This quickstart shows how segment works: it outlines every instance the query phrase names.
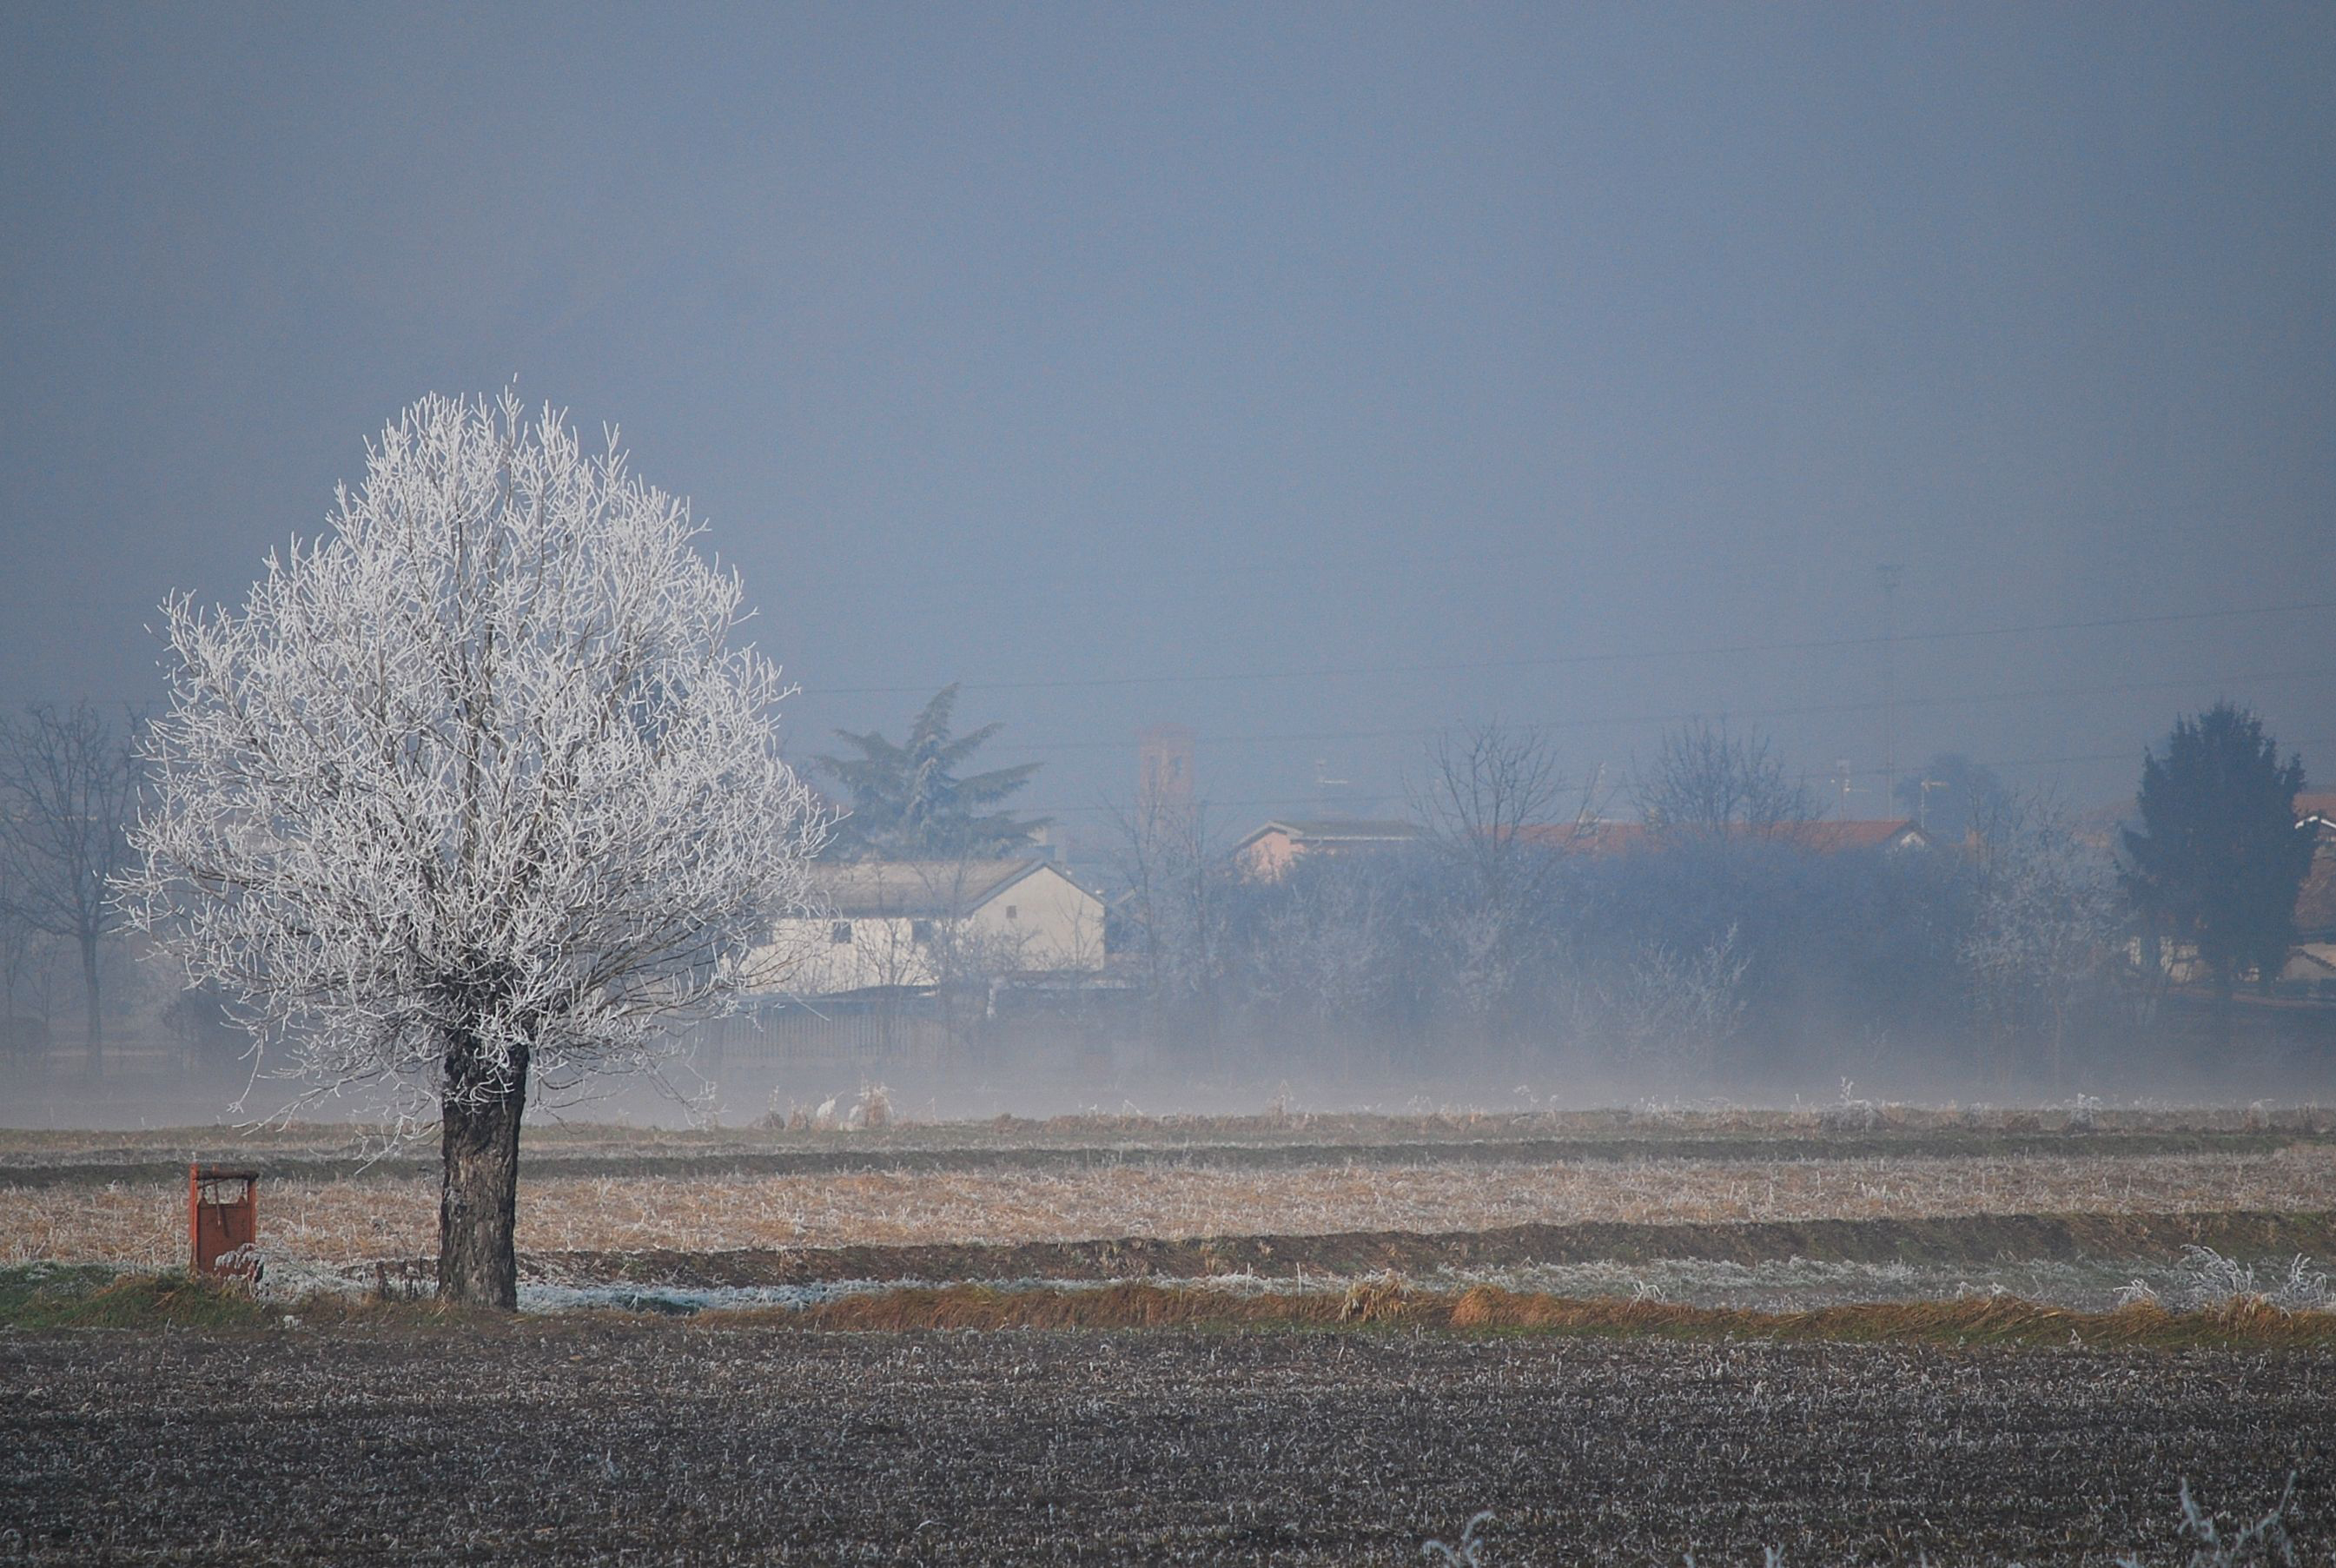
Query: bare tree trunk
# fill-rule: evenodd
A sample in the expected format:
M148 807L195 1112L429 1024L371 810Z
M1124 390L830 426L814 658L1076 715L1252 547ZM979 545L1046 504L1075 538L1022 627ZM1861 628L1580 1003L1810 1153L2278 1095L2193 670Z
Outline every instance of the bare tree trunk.
M447 1095L443 1104L441 1238L437 1283L441 1299L510 1310L516 1309L515 1211L519 1136L526 1090L527 1060L523 1051L508 1074L493 1074L476 1059L475 1047L464 1040L450 1049Z
M94 1076L101 1071L102 1063L102 1039L101 1025L99 958L96 935L92 932L83 935L80 942L85 988L85 1033L88 1071Z

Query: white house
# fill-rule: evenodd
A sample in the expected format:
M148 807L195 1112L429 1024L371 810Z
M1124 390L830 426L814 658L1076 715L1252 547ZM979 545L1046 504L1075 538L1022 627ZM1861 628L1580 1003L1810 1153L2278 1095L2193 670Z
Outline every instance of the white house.
M1103 969L1105 911L1101 899L1045 860L1025 859L936 862L843 862L815 866L813 893L820 916L775 922L771 942L750 960L749 972L755 989L822 996L884 988L926 988L959 980Z

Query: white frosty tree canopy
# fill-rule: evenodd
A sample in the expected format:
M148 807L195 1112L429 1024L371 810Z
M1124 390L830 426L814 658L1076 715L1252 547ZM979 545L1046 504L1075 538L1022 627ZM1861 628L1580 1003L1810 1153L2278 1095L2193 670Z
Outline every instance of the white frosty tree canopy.
M779 671L751 647L732 645L743 589L700 557L686 505L632 477L616 446L589 456L555 413L531 424L510 393L492 404L430 397L409 409L370 452L363 484L340 492L328 535L271 560L239 612L168 606L173 693L148 743L153 794L132 838L141 860L122 888L134 919L182 953L193 979L221 983L301 1072L328 1086L376 1078L440 1091L452 1050L496 1074L521 1062L552 1082L647 1064L661 1020L721 1009L741 956L777 916L806 906L806 866L826 831L813 796L779 757L774 725Z

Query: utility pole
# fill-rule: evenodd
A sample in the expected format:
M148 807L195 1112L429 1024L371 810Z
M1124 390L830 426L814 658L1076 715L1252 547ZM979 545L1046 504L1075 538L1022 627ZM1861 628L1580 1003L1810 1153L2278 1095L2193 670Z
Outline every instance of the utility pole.
M1837 759L1835 778L1838 793L1837 816L1843 820L1849 820L1849 795L1857 793L1865 793L1864 789L1852 784L1854 774L1850 759Z
M1918 808L1917 827L1927 834L1927 803L1929 793L1933 789L1949 787L1949 782L1922 778L1918 781Z
M1894 600L1903 568L1896 563L1884 563L1877 569L1883 597L1883 670L1884 690L1883 789L1886 799L1893 795L1897 781L1895 761Z

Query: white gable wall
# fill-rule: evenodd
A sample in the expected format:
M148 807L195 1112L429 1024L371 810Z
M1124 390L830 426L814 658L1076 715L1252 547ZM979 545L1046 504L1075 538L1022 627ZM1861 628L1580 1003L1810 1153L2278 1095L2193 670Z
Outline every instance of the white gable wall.
M1104 908L1101 901L1052 866L1042 864L1037 871L987 900L966 921L969 940L993 971L1098 970L1103 967Z
M775 921L771 940L748 964L754 989L808 995L831 994L883 987L927 988L961 976L1102 969L1105 909L1100 900L1050 865L1043 864L957 920L883 915ZM850 930L849 941L833 940L839 927Z

